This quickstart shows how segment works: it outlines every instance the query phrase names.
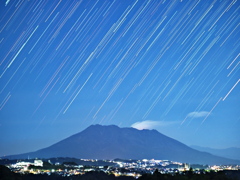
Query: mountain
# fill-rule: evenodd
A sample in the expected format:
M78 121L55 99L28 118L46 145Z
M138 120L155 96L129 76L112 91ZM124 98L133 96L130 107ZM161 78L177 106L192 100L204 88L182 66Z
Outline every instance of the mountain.
M210 153L211 154L227 158L232 159L240 160L240 148L233 147L224 149L217 149L205 147L196 146L194 145L195 146L190 146L190 147L199 151L206 152Z
M205 152L201 152L193 149L176 140L175 140L164 135L155 130L139 130L132 128L120 128L114 125L107 126L97 125L92 125L81 132L71 136L49 147L33 152L17 155L8 156L9 159L30 158L72 157L84 159L113 159L117 158L126 159L164 159L181 162L204 164L240 164L240 161L231 160L226 158L218 157Z

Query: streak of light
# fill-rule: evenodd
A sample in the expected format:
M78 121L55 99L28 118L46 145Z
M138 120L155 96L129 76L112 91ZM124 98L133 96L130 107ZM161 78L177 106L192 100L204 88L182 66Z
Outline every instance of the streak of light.
M174 84L165 96L162 101L164 101L171 92L182 78L184 76L191 65L190 63L189 65L184 71L181 75L176 81Z
M175 97L173 100L172 99L170 105L168 105L167 109L165 111L162 115L163 117L167 115L177 102L182 96L185 96L183 95L187 92L185 91L188 91L189 85L190 83L191 85L192 79L189 83L185 84L179 92Z
M70 86L75 80L76 79L80 76L82 72L86 67L88 63L88 62L92 57L94 53L95 52L92 52L81 67L80 68L78 71L67 86L64 90L63 93L65 93Z
M49 15L46 19L45 22L47 22L47 21L50 17L52 14L56 9L62 1L63 0L60 0L58 3Z
M204 51L202 54L202 55L195 65L192 69L190 73L189 73L190 75L202 60L205 56L210 50L217 41L219 38L220 37L217 37L213 39L213 40Z
M126 18L131 11L137 3L139 1L137 0L135 2L129 10L127 8L126 10L123 14L124 16L119 18L119 21L121 18L121 21L116 23L118 24L117 27L112 31L115 32L120 28L120 27L126 19Z
M122 36L123 38L128 31L133 25L135 22L147 7L150 2L149 0L147 3L147 4L144 5L142 9L139 10L141 10L137 15L137 16L133 18L133 20L129 26L127 28L123 34Z
M11 0L7 0L5 3L5 6L7 6L10 1Z
M40 26L37 26L34 30L26 41L19 50L12 60L7 67L8 69L11 65L15 60L18 55L25 46L29 40L38 28Z
M69 104L64 111L63 114L65 114L73 102L81 91L89 80L93 74L92 72L87 79L79 90L73 98Z
M137 56L140 52L145 46L154 34L157 30L167 17L166 15L162 20L162 22L161 20L155 28L154 27L153 33L152 31L148 38L139 50L138 49Z
M35 43L32 47L28 53L29 55L31 52L37 44L42 37L48 29L52 23L58 15L60 13L57 13L52 20L48 25L44 31Z
M64 15L61 17L64 17L64 19L59 21L59 23L61 23L55 31L54 33L48 42L49 43L55 38L57 37L59 33L62 28L66 23L71 16L74 12L74 11L72 12L73 9L71 5L66 11Z
M220 46L221 47L229 38L237 28L238 28L239 24L231 31L232 32L228 34L230 35L228 35Z
M33 7L35 8L31 11L34 12L39 9L40 9L42 8L38 6L42 3L40 0L36 6L34 3ZM37 2L36 1L36 3L37 3Z
M116 85L115 83L115 85L109 93L109 95L107 97L98 109L94 115L93 118L96 118L98 113L99 113L99 112L103 107L105 104L112 96L115 92L122 82L122 79L120 79L117 83Z
M40 98L42 96L50 85L58 74L65 64L67 62L68 58L68 56L60 65L56 71L55 71L53 75L50 79L49 81L40 94Z
M233 0L229 6L227 8L227 12L237 1L238 0Z
M238 57L239 57L240 53L236 56L236 57L230 64L227 68L228 70L231 66L234 62L235 62Z
M40 121L37 126L36 125L35 131L38 130L38 129L42 124L46 118L46 116L44 116Z
M6 69L5 67L5 69L1 75L0 77L1 79L3 75L4 75L8 68L10 68L10 67L17 57L24 47L35 32L37 30L38 26L37 26L26 41L21 47L18 51L14 57L8 65Z
M209 92L203 99L197 107L198 108L195 108L194 112L197 112L201 110L202 108L212 96L214 92L215 91L209 91ZM185 119L181 122L181 126L184 122L185 124L185 121L190 117L186 116ZM193 118L193 117L189 120L191 121Z
M111 121L122 106L130 94L128 94L126 98L124 99L125 100L121 99L116 106L111 112L108 116L109 118L108 117L109 121Z
M26 58L25 58L18 67L12 75L8 80L4 87L2 89L0 93L1 94L6 87L12 79L19 69L24 62Z
M17 40L15 42L11 48L5 56L1 62L0 65L2 65L2 64L6 59L11 52L14 51L15 48L21 39L24 34L24 32L22 33L21 34Z
M145 119L156 105L159 101L161 97L162 93L163 93L170 83L172 81L168 81L167 84L165 84L163 89L159 94L152 104L148 109L146 113L143 115L142 119Z
M46 94L45 96L39 104L38 106L33 113L32 116L37 112L40 107L47 97L58 81L60 79L58 78L49 90Z
M198 0L198 1L194 6L188 13L189 16L193 10L194 10L201 0Z
M205 117L201 123L202 125L205 121L216 107L222 99L222 96L213 107L208 113L206 117Z
M1 103L0 106L0 110L2 110L6 103L7 103L11 96L10 91Z
M0 34L3 30L7 25L15 14L18 10L20 8L20 4L16 9L8 19L8 20L5 24L0 31ZM19 1L19 3L23 3L25 1Z
M228 9L229 6L230 8L231 3L222 13L216 20L209 29L208 31L210 31L215 25L224 14Z
M211 9L212 9L213 5L211 5L202 16L195 25L194 27L185 39L182 43L182 45L183 45L193 32L197 27L199 24L208 13Z
M56 49L57 51L59 48L68 36L69 34L69 32L70 34L72 30L78 22L79 18L78 19L74 24L73 26L72 24L72 26L68 32L62 40L58 45ZM77 2L75 6L72 11L73 12L69 12L73 14L74 12L80 4L81 2L78 3Z
M237 85L239 83L240 79L238 79L238 80L234 85L229 91L223 99L222 101L224 101L232 91Z
M91 19L90 18L91 16L88 18L89 15L92 11L99 1L97 1L91 8L87 14L86 14L84 19L82 21L78 26L75 31L78 31L79 27L81 26L84 21L85 23L85 26L84 24L83 26L80 30L79 32L81 32L84 28L86 25L88 21L88 20L85 22L86 18L87 19ZM86 9L85 9L82 14L85 13Z
M233 68L229 74L226 76L229 77L239 64L240 62L239 60L238 62Z
M193 51L192 50L196 44L205 32L204 30L200 36L199 36L197 40L195 40L195 41L191 47L189 48L188 49L188 50L185 54L177 64L174 68L174 70L178 68L178 67L182 62L186 56L191 52L189 51Z

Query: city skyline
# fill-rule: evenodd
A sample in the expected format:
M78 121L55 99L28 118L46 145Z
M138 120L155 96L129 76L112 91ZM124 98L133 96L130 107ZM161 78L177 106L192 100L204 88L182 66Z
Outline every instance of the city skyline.
M0 156L34 151L48 146L83 130L92 124L115 125L122 127L133 127L139 129L155 129L164 134L188 145L195 145L216 148L240 147L240 137L239 132L240 120L239 101L240 97L239 78L239 10L240 4L238 0L226 1L187 1L183 0L175 1L128 0L118 1L109 0L95 1L8 1L0 1L0 59L1 63L0 78Z

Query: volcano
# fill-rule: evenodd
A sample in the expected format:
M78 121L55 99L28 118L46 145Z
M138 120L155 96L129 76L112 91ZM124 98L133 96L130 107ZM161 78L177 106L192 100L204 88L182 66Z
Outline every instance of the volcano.
M98 125L92 125L81 132L71 136L46 148L41 149L37 151L16 155L7 156L8 159L21 159L30 157L33 158L42 158L65 157L71 157L83 159L108 159L108 160L117 158L126 159L150 159L169 160L194 164L206 164L210 165L217 164L240 164L240 161L216 156L209 153L203 152L193 149L178 141L162 134L156 130L140 130L133 128L123 128L113 125L106 126Z

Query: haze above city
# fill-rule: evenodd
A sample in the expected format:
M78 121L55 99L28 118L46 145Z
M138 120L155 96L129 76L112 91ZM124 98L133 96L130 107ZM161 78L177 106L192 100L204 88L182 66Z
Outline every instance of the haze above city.
M139 129L154 129L187 145L195 145L214 148L240 147L240 138L239 129L240 125L239 46L239 16L239 0L225 1L206 1L202 0L191 1L181 0L177 1L126 0L116 1L110 0L90 1L86 0L78 1L14 1L8 0L0 2L0 149L0 156L29 152L44 148L83 130L93 124L109 125L114 124L120 127L133 127Z

